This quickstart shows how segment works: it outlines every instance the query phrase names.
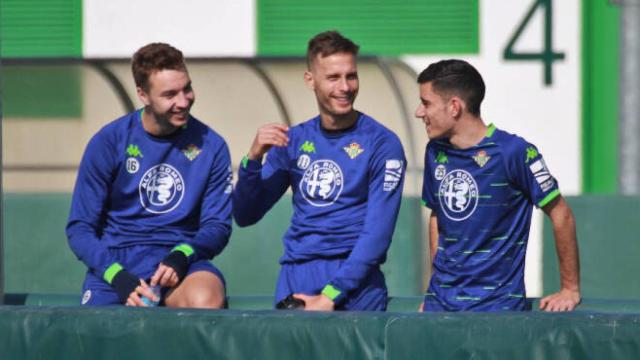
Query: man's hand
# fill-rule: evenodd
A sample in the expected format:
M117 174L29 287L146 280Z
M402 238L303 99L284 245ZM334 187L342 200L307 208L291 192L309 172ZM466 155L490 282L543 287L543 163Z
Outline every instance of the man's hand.
M153 286L159 285L162 287L174 287L178 284L180 280L178 275L173 268L162 263L160 263L156 271L152 277L150 281L150 285Z
M142 296L146 297L156 302L160 300L157 296L155 296L145 281L141 279L140 281L140 285L135 288L129 295L128 299L125 303L126 306L136 306L145 307L149 306L142 301L141 295Z
M266 152L273 146L287 146L289 139L287 135L288 128L289 127L283 124L272 123L263 126L258 129L257 133L247 157L252 160L256 160L260 161Z
M576 306L580 303L581 299L580 292L575 290L562 289L558 292L550 295L541 299L539 307L541 310L549 312L555 312L570 311L574 310Z
M293 294L293 297L304 301L305 305L304 310L309 311L334 311L335 305L333 301L326 296L321 294L312 296L303 294Z

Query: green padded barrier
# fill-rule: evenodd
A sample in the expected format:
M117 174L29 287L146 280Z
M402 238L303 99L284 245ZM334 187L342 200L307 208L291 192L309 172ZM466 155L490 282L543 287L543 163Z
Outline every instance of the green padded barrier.
M638 219L640 212L640 196L617 196L588 195L566 198L573 210L577 224L577 232L581 266L581 291L583 297L606 299L640 299L640 282L636 279L640 273L640 244L637 237L640 232L640 223ZM547 217L544 222L543 273L543 286L545 294L557 291L560 286L558 264L551 224Z
M417 359L422 358L445 359L608 359L636 358L640 347L640 314L553 313L415 314L355 312L351 313L316 313L265 311L233 311L184 310L160 308L150 309L119 307L95 308L2 306L0 310L0 358L39 359L222 359Z
M64 231L70 206L70 194L40 194L6 193L4 198L5 278L5 293L79 293L86 269L68 247ZM229 295L272 295L279 268L278 260L282 253L281 239L288 226L291 215L291 197L285 195L257 225L243 229L235 227L228 246L214 262L224 272L227 282ZM408 296L420 294L423 252L420 245L419 200L412 198L404 198L387 263L384 268L391 295Z

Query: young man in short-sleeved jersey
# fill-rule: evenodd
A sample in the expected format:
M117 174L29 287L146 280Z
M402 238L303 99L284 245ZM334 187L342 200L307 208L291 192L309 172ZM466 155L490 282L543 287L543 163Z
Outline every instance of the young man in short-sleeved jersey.
M529 309L524 288L524 266L533 206L540 208L549 216L553 224L561 271L561 291L541 299L540 308L549 311L572 311L580 301L579 282L579 266L574 219L571 210L560 194L557 181L551 174L537 148L522 138L484 123L480 115L480 104L484 97L485 87L481 75L469 64L460 60L446 60L432 64L419 75L421 103L416 110L416 117L423 119L430 140L426 150L422 201L432 210L429 223L430 243L433 273L423 304L424 311L496 311Z

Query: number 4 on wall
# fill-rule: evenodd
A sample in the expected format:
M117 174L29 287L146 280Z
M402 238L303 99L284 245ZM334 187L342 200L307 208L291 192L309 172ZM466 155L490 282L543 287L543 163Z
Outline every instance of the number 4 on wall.
M565 53L557 53L553 51L552 39L553 37L552 18L552 0L535 0L534 3L528 11L526 16L521 23L505 48L503 56L505 60L518 61L522 61L541 60L544 66L544 82L547 86L552 84L552 66L554 61L565 59ZM513 47L530 21L534 14L540 7L544 12L544 46L543 51L538 53L534 52L526 52L516 53L513 49Z

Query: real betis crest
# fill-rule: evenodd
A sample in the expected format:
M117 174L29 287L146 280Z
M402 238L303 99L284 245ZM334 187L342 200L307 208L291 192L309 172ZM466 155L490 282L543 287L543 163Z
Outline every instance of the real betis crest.
M475 155L477 156L473 156L474 161L478 164L481 168L485 166L488 161L489 161L491 157L487 155L486 151L482 150L481 150Z
M364 151L364 149L362 149L358 143L354 142L353 142L347 147L343 147L344 150L351 159L354 159Z
M192 161L203 151L193 144L192 143L183 149L182 149L182 153L191 161Z

